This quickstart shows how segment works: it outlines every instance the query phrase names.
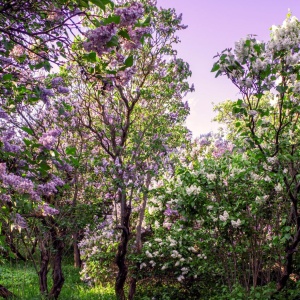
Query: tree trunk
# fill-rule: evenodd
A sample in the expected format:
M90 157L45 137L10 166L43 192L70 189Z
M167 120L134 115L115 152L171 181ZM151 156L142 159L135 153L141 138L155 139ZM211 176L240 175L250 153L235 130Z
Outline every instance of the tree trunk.
M138 224L136 230L136 254L140 254L142 250L142 224L144 220L145 212L146 207L148 198L148 190L150 185L151 179L151 177L149 173L147 174L146 185L146 190L143 194L143 199L142 206L140 210ZM135 276L132 276L130 282L130 286L128 298L129 300L133 300L134 299L135 291L136 293L137 280ZM139 264L136 265L138 271L139 265Z
M38 273L39 279L39 283L40 291L43 296L47 296L48 295L48 291L47 278L49 261L50 257L48 248L46 242L42 241L40 246L41 256L40 270Z
M122 231L121 240L119 244L117 253L115 261L119 269L116 280L115 285L115 290L117 298L117 300L126 300L125 294L124 291L124 287L128 272L128 268L126 264L126 258L127 248L129 237L130 232L129 229L129 222L131 211L131 210L130 206L124 205L124 214L123 223L121 227Z
M287 247L286 252L286 265L285 265L283 273L280 279L277 283L277 291L280 292L286 285L287 281L292 273L293 271L293 254L297 251L297 247L299 243L300 239L300 228L298 228L298 230L294 237L293 242L291 246Z
M54 251L53 263L52 264L53 268L52 277L53 281L53 285L49 294L49 298L52 299L58 299L60 293L63 285L64 283L64 278L62 270L62 261L64 246L65 246L61 236L55 231L59 229L54 229L52 232L52 243Z
M130 286L129 291L128 300L132 300L134 299L135 291L136 293L137 279L135 277L131 277L130 282Z
M0 297L2 297L6 299L9 298L15 297L15 295L7 289L4 286L0 285Z
M76 233L74 233L73 237L73 241L74 257L74 267L77 268L81 268L82 264L81 256L80 255L80 251L78 245L78 237L79 235L77 231Z

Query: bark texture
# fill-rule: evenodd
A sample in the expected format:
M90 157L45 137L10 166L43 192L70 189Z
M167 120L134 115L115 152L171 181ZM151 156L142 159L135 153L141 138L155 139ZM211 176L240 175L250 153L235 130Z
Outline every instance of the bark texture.
M126 280L128 272L128 268L126 264L126 260L127 248L129 237L130 232L129 229L129 221L131 212L131 208L129 206L125 206L124 213L123 223L121 227L122 231L121 240L119 244L115 262L116 262L117 265L119 270L117 276L115 284L115 288L116 294L118 300L126 300L124 289L124 287Z

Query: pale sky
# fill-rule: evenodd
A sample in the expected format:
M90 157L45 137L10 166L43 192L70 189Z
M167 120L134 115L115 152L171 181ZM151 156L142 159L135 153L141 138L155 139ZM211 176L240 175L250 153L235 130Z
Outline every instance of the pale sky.
M220 126L216 123L211 123L214 115L212 102L217 103L229 99L239 99L238 91L227 78L223 77L215 78L215 74L210 72L214 62L213 56L225 49L229 47L233 47L234 43L248 34L256 34L258 40L265 41L269 40L270 28L273 25L280 25L284 20L289 8L293 15L300 19L300 0L158 0L158 6L175 8L177 12L183 14L183 24L188 25L187 29L178 33L182 43L176 47L178 50L178 56L188 62L193 73L190 83L194 83L196 91L187 96L191 110L187 123L188 128L193 132L194 137L212 130L216 130Z

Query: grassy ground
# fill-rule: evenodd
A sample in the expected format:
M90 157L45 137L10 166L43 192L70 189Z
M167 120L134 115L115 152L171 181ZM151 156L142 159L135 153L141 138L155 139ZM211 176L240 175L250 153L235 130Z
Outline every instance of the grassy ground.
M38 276L32 264L20 261L16 262L12 261L0 264L0 284L4 286L16 296L16 300L40 300L44 299L40 296L39 289ZM63 265L63 272L65 280L59 299L62 300L112 300L116 299L113 284L109 286L101 286L91 287L81 281L80 278L79 269L74 268L72 264L71 263ZM181 294L177 294L178 290L170 285L164 286L166 285L156 286L148 285L149 281L144 281L142 285L138 285L137 291L135 299L140 300L172 300L185 299L185 297ZM50 269L48 284L50 290L52 282ZM187 299L195 300L195 298L186 298Z
M38 300L42 299L39 295L38 276L33 266L23 263L17 262L19 263L11 263L0 265L0 284L4 286L16 295L17 299L28 300ZM94 288L89 287L80 280L79 271L71 265L66 265L63 269L65 280L59 299L64 300L108 300L115 299L113 287L103 287L99 286ZM51 284L51 280L49 280L49 284Z

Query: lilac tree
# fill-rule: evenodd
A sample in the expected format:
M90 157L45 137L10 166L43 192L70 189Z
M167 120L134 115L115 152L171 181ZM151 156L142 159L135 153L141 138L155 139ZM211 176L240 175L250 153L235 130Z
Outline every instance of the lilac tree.
M82 71L80 81L72 87L72 91L80 103L79 115L81 124L94 142L95 147L93 151L95 167L105 172L109 185L106 197L110 197L115 207L116 219L116 228L122 231L116 257L116 262L119 269L116 281L116 292L118 299L125 299L124 286L128 271L126 260L127 247L132 231L130 224L132 210L140 204L140 194L149 187L149 182L161 165L163 156L178 139L177 133L188 112L188 106L182 102L182 98L190 89L186 80L190 74L188 65L176 57L176 52L171 46L179 41L174 32L185 27L181 23L181 17L177 16L173 10L159 10L153 5L142 1L138 2L130 2L124 7L115 9L113 13L107 12L104 16L104 25L86 32L86 40L78 41L77 48L78 56L82 53L82 59L87 65L88 73ZM131 289L134 295L134 282ZM74 71L78 74L78 70L73 66ZM91 52L86 54L83 50Z
M217 72L217 76L226 75L240 91L242 98L232 104L232 113L237 133L245 139L246 149L250 149L263 164L271 164L269 169L275 191L281 193L282 205L289 203L290 207L281 217L282 235L286 237L282 239L284 246L285 263L277 283L277 292L285 288L295 267L295 254L298 248L300 239L299 196L299 143L298 139L299 125L298 121L299 117L299 22L296 17L289 15L280 27L272 26L270 42L260 42L250 35L236 43L234 50L227 49L218 55L218 60L213 67L213 71Z

